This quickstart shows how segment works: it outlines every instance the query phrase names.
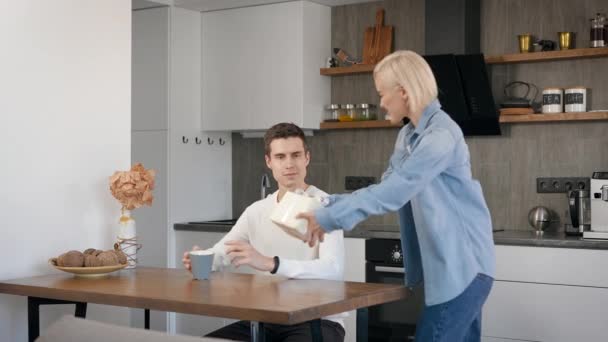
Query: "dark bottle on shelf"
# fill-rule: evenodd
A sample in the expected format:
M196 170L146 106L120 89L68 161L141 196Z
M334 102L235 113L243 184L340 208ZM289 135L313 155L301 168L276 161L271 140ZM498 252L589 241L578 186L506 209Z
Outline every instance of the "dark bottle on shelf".
M596 13L596 17L591 19L590 20L590 47L604 47L606 38L605 16L600 13Z

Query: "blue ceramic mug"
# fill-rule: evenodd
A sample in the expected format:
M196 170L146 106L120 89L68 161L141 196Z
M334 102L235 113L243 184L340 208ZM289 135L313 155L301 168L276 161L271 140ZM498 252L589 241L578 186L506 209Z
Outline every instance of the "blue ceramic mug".
M212 269L214 253L210 250L196 250L189 253L191 262L191 270L193 275L195 279L204 280L209 279L210 274Z

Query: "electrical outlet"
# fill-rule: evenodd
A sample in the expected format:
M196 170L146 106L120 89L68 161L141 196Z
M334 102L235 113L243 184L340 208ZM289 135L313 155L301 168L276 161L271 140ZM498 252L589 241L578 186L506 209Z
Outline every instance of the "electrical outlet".
M536 179L537 193L565 193L571 190L590 190L590 177L540 177Z
M349 190L353 191L362 188L366 187L372 184L375 184L375 177L365 176L346 176L345 179L345 190Z

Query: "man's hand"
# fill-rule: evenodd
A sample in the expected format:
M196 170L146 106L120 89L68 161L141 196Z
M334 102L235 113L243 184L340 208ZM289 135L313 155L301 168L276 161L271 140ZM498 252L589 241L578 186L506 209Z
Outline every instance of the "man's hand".
M318 223L315 217L313 212L304 212L297 215L296 218L300 218L308 220L307 231L305 237L303 241L308 243L309 246L312 247L315 245L317 240L323 243L325 231L323 229Z
M261 254L247 242L236 240L225 242L226 247L226 253L230 259L232 264L237 267L241 265L248 265L260 271L272 271L275 265L273 257L267 257Z
M191 271L191 260L189 255L190 251L186 251L183 255L182 262L184 266L187 270ZM200 250L200 247L196 245L194 246L193 246L191 251Z

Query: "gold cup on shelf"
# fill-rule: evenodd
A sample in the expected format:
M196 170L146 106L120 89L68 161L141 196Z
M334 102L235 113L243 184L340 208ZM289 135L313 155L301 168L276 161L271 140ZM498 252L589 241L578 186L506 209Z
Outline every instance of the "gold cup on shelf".
M524 34L522 34L518 35L519 47L520 53L527 53L531 51L532 43L532 35L528 33Z
M573 44L574 32L558 32L558 42L559 48L560 50L564 50L573 48Z

